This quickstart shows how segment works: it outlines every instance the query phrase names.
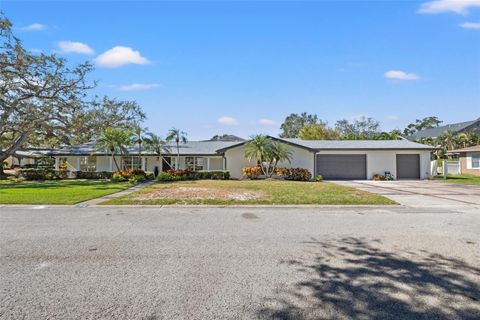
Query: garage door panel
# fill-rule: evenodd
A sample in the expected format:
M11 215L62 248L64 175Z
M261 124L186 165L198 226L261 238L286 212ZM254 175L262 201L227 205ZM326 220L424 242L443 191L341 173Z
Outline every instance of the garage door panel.
M420 179L420 154L397 154L396 157L397 175L397 179Z
M325 179L338 180L361 180L366 179L366 155L357 155L359 154L352 155L330 154L328 155L317 155L316 162L316 174L322 175Z

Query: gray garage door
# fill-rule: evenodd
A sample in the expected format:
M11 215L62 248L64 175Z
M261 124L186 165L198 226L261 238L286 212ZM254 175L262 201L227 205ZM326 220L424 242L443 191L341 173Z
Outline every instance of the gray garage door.
M396 156L397 176L398 179L420 179L420 158L418 154L399 154Z
M316 170L317 174L321 174L325 179L340 180L361 180L366 179L366 155L345 155L334 154L330 155L317 155L316 162Z

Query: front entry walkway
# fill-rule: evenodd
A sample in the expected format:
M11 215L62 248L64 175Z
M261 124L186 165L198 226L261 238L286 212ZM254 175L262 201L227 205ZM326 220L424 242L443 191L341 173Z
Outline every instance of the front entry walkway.
M399 181L334 181L335 183L382 195L391 199L405 206L467 206L480 207L480 186L476 185L465 185L449 183L438 181L401 180Z

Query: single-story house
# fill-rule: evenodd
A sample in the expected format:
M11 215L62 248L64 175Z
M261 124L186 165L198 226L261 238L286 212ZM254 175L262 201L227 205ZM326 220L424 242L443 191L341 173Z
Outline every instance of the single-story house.
M460 149L452 150L447 153L452 154L459 154L460 170L460 174L471 174L475 175L480 176L480 145L469 147Z
M350 141L283 139L271 138L287 144L293 156L290 163L282 163L278 166L306 168L314 175L320 174L326 179L371 179L374 174L384 175L387 170L398 179L424 179L431 176L431 154L433 147L405 140L368 140ZM171 152L160 156L148 151L143 150L140 158L136 147L131 148L127 156L115 156L115 160L121 167L130 168L141 168L147 171L164 171L172 168L198 170L229 170L232 178L242 178L242 167L255 165L255 161L249 162L244 158L245 141L189 141L184 144L180 144L180 158L177 164L177 151L175 146L171 144ZM65 164L70 171L116 171L116 166L110 155L102 151L95 151L94 144L90 143L71 148L66 148L52 151L51 155L55 158L56 167Z
M448 132L460 133L463 132L475 131L480 133L480 118L477 119L458 123L449 124L428 129L423 130L416 132L408 137L408 139L414 141L423 138L436 138Z

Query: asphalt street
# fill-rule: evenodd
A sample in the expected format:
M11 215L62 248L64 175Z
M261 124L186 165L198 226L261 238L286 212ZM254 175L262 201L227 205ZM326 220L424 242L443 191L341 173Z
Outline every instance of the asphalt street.
M430 207L286 208L179 208L59 207L37 206L16 207L0 206L0 319L326 319L480 319L480 210L478 206Z

